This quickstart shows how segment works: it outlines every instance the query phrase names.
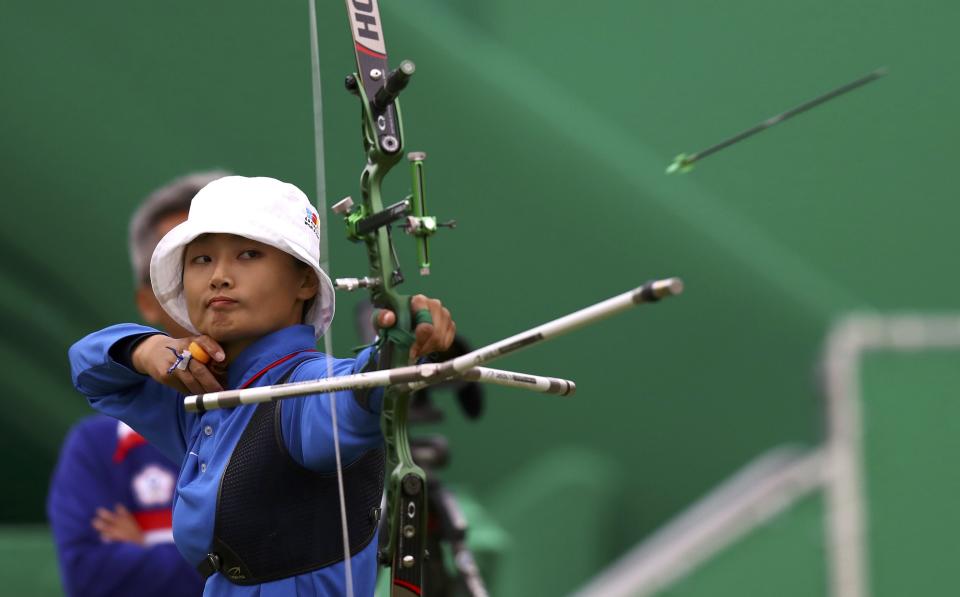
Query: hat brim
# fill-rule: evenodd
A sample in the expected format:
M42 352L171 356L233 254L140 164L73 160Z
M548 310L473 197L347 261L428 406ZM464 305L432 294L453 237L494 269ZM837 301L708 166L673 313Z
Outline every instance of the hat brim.
M305 315L303 323L314 326L316 338L320 338L329 327L335 312L335 300L334 289L331 279L311 257L305 249L271 235L266 229L259 229L254 222L241 227L226 225L206 225L202 228L187 220L172 229L160 240L151 258L150 271L153 290L161 306L178 324L195 334L200 333L190 320L183 291L183 253L188 244L203 234L220 233L237 235L257 241L284 251L311 267L318 276L320 287L317 299Z

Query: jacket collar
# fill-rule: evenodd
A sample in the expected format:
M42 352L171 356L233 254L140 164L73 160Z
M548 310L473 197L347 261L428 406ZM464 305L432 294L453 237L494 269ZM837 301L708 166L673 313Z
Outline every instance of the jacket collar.
M243 350L229 366L227 374L228 388L238 388L251 382L258 374L262 375L280 360L288 356L298 352L315 349L314 326L300 324L283 328L260 338Z

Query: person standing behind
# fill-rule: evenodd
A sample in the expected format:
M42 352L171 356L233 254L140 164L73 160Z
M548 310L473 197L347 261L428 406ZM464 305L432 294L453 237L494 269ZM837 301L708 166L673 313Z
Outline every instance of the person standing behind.
M201 595L204 582L193 567L184 560L173 544L171 507L179 468L126 424L104 415L95 415L79 421L68 433L52 477L47 509L56 545L63 586L67 595L86 596L100 595L177 596ZM177 338L190 335L161 308L152 290L149 272L150 258L160 238L186 219L193 196L206 184L229 174L221 170L184 176L153 192L134 213L129 224L129 252L136 285L135 301L143 320Z

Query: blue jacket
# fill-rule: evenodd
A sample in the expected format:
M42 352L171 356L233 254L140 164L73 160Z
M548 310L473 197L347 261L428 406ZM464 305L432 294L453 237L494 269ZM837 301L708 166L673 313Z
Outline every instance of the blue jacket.
M133 324L120 324L92 334L73 345L69 352L74 385L97 410L126 422L169 457L181 463L173 514L173 533L177 548L188 562L199 563L209 551L212 540L219 482L231 454L255 409L255 405L209 411L200 415L184 411L182 394L126 367L111 356L112 346L133 336L158 333L150 328ZM329 395L288 399L282 410L282 433L288 451L301 465L319 472L335 471ZM274 384L290 367L278 363L290 355L315 348L313 327L295 324L262 337L239 354L229 366L225 389L239 388L253 379L252 387ZM206 581L205 596L338 595L345 594L343 562L309 573L255 586L235 586L218 573ZM342 459L345 466L367 450L383 444L379 415L383 393L373 392L366 410L347 391L336 395ZM357 595L372 595L375 583L377 538L352 559L353 584ZM320 353L297 368L289 382L326 378L328 355ZM333 370L336 376L359 372L371 355L368 348L355 359L333 359Z
M170 518L178 467L126 426L109 417L97 415L80 420L69 432L53 474L47 504L47 510L57 549L63 587L66 594L86 597L139 595L148 597L201 595L203 583L193 566L186 562L174 547L170 533ZM144 532L147 543L143 546L127 542L103 542L91 524L98 507L112 509L121 503L134 515Z

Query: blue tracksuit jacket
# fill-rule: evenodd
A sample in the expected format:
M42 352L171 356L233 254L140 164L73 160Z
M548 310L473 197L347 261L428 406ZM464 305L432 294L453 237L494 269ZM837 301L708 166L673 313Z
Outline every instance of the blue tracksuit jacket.
M119 324L91 334L72 346L69 354L74 385L97 410L126 422L170 458L182 463L177 482L173 513L173 533L177 548L188 562L199 563L209 551L213 534L218 486L228 460L251 416L256 405L210 411L200 415L184 411L181 394L125 366L110 356L110 348L120 341L137 335L152 334L158 331L135 324ZM282 412L282 431L288 452L303 466L321 473L336 470L331 427L329 395L287 399ZM237 356L229 367L226 389L238 388L253 381L251 387L275 384L290 366L277 363L295 353L315 349L314 329L309 325L294 325L262 337ZM218 573L209 577L204 590L204 596L341 595L345 593L343 562L309 573L254 586L235 586ZM384 443L378 420L383 393L373 392L366 411L348 391L336 394L342 458L345 466L366 451ZM353 584L357 595L372 595L375 583L377 538L352 559ZM326 355L315 353L317 357L298 367L289 382L326 378ZM333 359L333 369L336 376L359 372L371 355L368 348L355 359Z

